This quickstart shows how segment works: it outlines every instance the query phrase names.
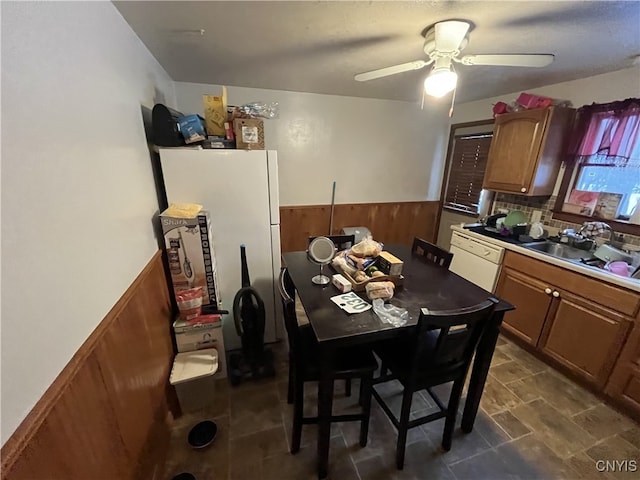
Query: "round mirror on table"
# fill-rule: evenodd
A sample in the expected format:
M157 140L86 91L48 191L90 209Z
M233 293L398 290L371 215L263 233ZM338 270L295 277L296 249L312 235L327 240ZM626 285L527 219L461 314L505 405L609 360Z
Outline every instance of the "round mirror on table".
M312 278L312 283L319 285L325 285L330 282L330 278L323 274L323 267L331 262L335 255L337 250L332 240L324 236L320 236L315 238L310 242L307 253L308 258L313 262L320 265L320 273Z

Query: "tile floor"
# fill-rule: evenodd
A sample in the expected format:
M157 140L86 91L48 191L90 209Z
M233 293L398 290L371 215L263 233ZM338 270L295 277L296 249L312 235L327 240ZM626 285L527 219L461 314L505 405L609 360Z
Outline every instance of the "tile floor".
M397 471L394 463L396 431L374 400L367 448L358 446L359 423L332 424L329 478L342 480L459 479L613 479L640 478L638 472L599 473L595 466L596 460L635 460L640 467L640 427L509 341L501 338L495 353L474 431L467 435L457 429L451 450L445 453L440 448L443 419L410 430L404 471ZM292 407L286 403L287 357L283 347L276 347L277 373L275 378L233 387L222 381L218 381L215 404L203 411L183 416L174 422L169 455L164 468L164 477L168 480L180 472L190 472L199 480L288 480L316 479L316 426L304 426L301 451L293 457L289 452ZM196 422L206 418L215 419L219 428L218 437L212 445L202 450L191 449L186 443L187 430ZM344 397L343 382L337 382L334 412L355 408L357 384L352 397ZM426 393L415 394L412 411L421 415L435 405ZM380 392L399 406L399 386L387 383ZM305 414L311 414L315 408L314 384L306 387ZM448 386L441 386L438 390L446 393Z

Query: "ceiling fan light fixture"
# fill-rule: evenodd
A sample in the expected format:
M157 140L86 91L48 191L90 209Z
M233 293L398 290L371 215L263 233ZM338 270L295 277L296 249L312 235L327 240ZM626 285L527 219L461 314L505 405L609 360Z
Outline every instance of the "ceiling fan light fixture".
M444 67L442 68L434 68L425 80L424 84L425 94L438 98L442 97L453 90L456 87L458 75L448 67Z

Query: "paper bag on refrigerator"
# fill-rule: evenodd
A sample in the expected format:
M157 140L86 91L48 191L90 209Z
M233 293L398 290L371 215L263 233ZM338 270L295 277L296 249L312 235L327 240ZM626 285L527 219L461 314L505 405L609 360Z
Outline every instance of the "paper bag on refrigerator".
M227 118L227 94L226 87L222 86L222 96L207 95L203 95L206 129L208 135L215 136L225 136L225 129L224 124Z

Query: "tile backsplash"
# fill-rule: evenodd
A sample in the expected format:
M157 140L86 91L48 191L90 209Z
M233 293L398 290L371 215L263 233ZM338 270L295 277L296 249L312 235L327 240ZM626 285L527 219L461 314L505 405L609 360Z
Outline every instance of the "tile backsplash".
M582 226L579 224L556 220L552 219L552 209L555 204L556 196L544 197L529 197L511 194L497 193L494 200L493 209L494 213L501 209L513 210L516 209L523 211L530 220L534 210L540 210L542 214L540 221L553 233L569 228L577 230ZM624 234L624 242L635 250L640 248L640 236Z

